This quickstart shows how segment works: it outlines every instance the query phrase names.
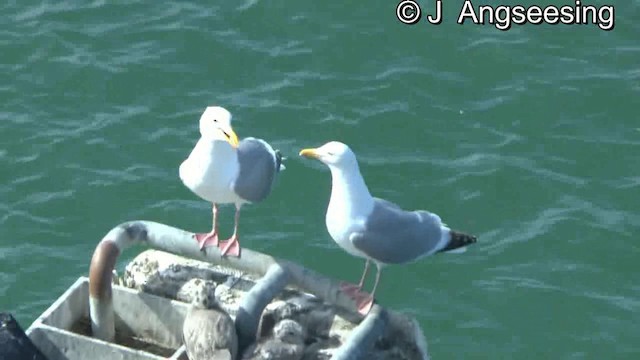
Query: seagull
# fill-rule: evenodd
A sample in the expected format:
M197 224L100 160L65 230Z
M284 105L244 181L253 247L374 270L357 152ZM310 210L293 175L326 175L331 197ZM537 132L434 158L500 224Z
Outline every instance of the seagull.
M372 307L382 268L391 264L404 264L416 261L427 256L443 252L464 252L467 246L476 242L476 237L453 230L443 223L438 215L424 210L406 211L395 203L372 196L360 172L355 154L346 144L332 140L318 148L308 148L300 151L299 156L317 159L329 167L332 177L332 189L325 220L328 232L335 242L348 253L366 260L363 274L358 285L343 284L342 291L356 301L360 314L366 315ZM377 270L374 286L370 294L361 292L371 262L375 263Z
M194 234L201 251L208 245L222 247L221 255L240 256L238 229L240 210L244 204L261 202L269 195L278 173L285 169L281 153L270 146L265 140L249 137L239 141L231 125L232 114L223 107L211 106L206 108L199 121L201 137L188 157L179 167L179 175L184 185L201 198L212 203L213 223L211 232ZM235 204L234 230L233 234L227 241L219 241L217 222L218 204Z
M258 342L250 346L243 354L242 360L277 359L280 360L299 360L303 358L305 345L306 330L298 323L290 319L283 319L273 328L273 337Z
M234 322L229 315L220 308L215 299L211 299L206 293L204 288L200 288L193 298L184 320L183 327L183 340L189 359L194 360L232 360L236 359L238 351L238 341Z

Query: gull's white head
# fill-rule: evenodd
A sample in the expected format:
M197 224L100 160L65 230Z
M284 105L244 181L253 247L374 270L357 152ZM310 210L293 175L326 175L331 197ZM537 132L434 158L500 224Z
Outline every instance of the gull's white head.
M354 166L357 166L357 161L354 153L346 144L336 141L331 141L317 148L310 148L301 150L299 154L300 156L304 156L310 158L314 158L322 162L330 167L334 167L340 169L347 169Z
M211 106L206 108L200 119L199 124L200 132L203 137L219 140L223 140L229 142L235 149L238 145L238 138L231 125L231 121L232 117L230 112L223 107L215 106Z

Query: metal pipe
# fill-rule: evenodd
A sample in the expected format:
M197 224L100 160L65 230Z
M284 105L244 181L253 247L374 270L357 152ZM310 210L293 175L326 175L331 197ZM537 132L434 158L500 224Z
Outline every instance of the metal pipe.
M284 289L289 280L289 275L286 269L276 263L270 266L267 272L242 298L236 315L235 324L239 342L239 353L241 353L256 340L256 334L261 316L264 309L280 291Z
M92 333L94 337L107 341L113 341L115 335L114 318L114 314L111 283L112 279L112 272L120 250L114 241L101 241L98 245L91 260L89 282L89 305Z
M192 237L193 233L159 223L147 221L131 221L119 225L108 232L98 245L93 255L90 268L90 313L93 336L106 341L114 341L115 330L111 284L112 271L120 253L131 245L144 244L152 248L195 259L234 268L246 272L263 276L271 265L276 264L285 269L293 285L330 303L343 308L353 314L358 314L355 302L341 292L339 285L330 279L295 263L280 259L245 248L242 249L241 257L222 257L217 247L206 248L206 252L201 252Z
M183 359L188 358L186 354L186 348L184 344L180 346L168 360L179 360Z
M374 305L365 319L355 328L346 342L340 346L331 358L331 360L354 360L365 359L369 356L368 352L372 349L374 343L382 334L388 322L388 314L386 310L378 305Z

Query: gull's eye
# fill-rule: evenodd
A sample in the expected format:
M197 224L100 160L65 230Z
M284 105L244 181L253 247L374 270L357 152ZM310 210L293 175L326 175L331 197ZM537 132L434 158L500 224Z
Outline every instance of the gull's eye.
M219 120L215 119L212 121L217 123L218 121Z

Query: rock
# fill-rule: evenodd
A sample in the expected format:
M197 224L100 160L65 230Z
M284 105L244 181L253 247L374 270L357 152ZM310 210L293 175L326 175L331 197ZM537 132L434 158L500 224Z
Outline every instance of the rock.
M303 356L303 360L330 360L333 355L335 350L341 343L335 339L323 339L308 345L305 350Z
M23 329L13 316L11 313L0 312L0 360L47 360L47 359L26 334Z
M233 316L237 312L239 299L245 291L249 289L253 284L249 276L238 271L182 257L168 253L154 250L149 250L142 253L127 265L123 277L117 281L127 287L164 297L190 303L192 299L188 289L184 289L192 279L198 279L215 283L215 297L218 305L225 311Z
M191 305L186 315L183 327L183 339L186 349L187 354L190 360L236 360L238 349L238 341L234 323L230 316L220 308L210 291L205 286L201 286L199 290L194 293L194 297Z

